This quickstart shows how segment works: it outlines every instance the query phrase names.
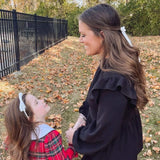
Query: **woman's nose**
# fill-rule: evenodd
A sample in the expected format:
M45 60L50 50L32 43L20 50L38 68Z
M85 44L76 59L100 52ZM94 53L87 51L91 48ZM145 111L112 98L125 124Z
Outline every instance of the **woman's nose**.
M80 35L79 42L82 43L83 43L82 37Z

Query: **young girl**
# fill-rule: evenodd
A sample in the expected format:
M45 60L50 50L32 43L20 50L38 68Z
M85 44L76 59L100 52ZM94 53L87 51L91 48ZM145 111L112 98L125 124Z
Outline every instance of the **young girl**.
M42 100L38 99L34 96L30 94L25 94L19 93L19 96L10 103L5 112L5 124L7 131L8 136L6 142L6 147L10 154L12 160L41 160L70 160L78 155L75 152L73 147L70 144L67 150L64 150L62 143L62 139L60 135L56 130L45 124L45 118L50 109L50 107Z

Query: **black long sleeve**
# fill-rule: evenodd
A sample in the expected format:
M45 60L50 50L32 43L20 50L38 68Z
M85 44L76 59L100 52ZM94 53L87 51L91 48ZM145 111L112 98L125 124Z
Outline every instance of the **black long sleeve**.
M107 145L111 143L111 142L120 132L120 130L127 104L127 100L126 97L119 92L117 91L102 90L100 94L97 116L94 121L87 126L83 127L76 131L74 135L73 142L75 148L79 153L86 154L91 154L99 151L106 147L107 147Z

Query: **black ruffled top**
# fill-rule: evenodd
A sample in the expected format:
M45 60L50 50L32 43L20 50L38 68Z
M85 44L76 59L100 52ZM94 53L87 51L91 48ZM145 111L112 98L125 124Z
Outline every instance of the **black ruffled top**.
M137 98L136 93L134 89L134 86L128 78L116 72L104 72L99 68L98 68L90 87L87 97L79 111L86 116L87 120L86 125L78 129L75 133L73 137L73 144L77 152L78 152L84 155L82 159L85 160L137 160L137 155L141 150L143 146L141 121L138 109L136 108Z

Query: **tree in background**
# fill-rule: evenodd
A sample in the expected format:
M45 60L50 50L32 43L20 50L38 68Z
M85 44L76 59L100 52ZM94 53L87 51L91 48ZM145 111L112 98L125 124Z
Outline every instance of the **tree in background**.
M7 11L8 7L7 9L7 4L11 3L10 2L10 0L0 0L0 9L3 8L1 9L6 9Z
M127 3L121 3L118 7L122 20L122 24L126 26L128 32L132 35L140 36L149 35L160 35L160 5L159 0L131 0Z
M78 18L79 14L81 14L84 10L86 8L82 7L78 7L77 4L73 3L70 4L66 3L65 3L63 8L64 8L65 11L63 19L64 17L67 21L68 19L68 31L69 35L74 36L79 36L78 23Z
M4 1L4 3L1 2L1 3L0 7L7 10L11 10L15 9L17 12L30 13L34 13L34 9L35 10L37 6L36 7L37 3L37 0L26 0L28 1L22 0L0 0L0 1Z

